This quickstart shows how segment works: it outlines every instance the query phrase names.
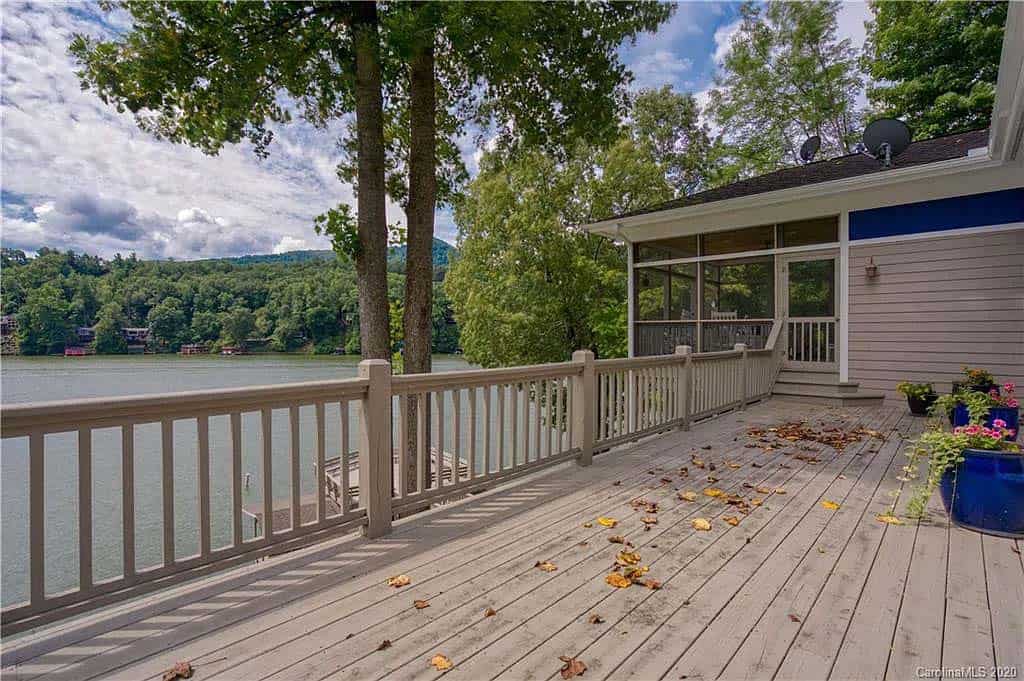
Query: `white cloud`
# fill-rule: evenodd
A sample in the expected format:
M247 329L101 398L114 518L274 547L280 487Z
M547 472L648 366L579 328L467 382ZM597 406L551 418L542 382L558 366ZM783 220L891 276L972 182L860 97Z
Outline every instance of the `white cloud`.
M667 50L657 50L652 53L637 58L630 66L635 76L634 88L659 88L663 85L677 82L692 66L692 61L687 58L682 58Z
M725 24L716 29L714 36L715 49L712 56L713 61L715 65L720 65L731 50L731 43L734 36L738 31L742 24L742 19L738 19L730 23Z
M278 254L300 250L306 250L310 248L309 244L303 239L286 235L273 247L273 253Z
M872 18L872 14L870 8L866 2L858 2L848 1L842 3L837 16L837 32L840 39L849 38L853 46L859 49L864 43L866 36L864 22Z

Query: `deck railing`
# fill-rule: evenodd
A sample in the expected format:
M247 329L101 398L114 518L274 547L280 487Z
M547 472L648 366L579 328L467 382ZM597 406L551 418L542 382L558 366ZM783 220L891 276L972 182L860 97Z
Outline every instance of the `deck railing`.
M837 361L838 339L837 331L838 321L835 317L820 317L798 318L790 317L787 321L789 342L788 347L788 359L792 362L806 362L820 364L833 364Z
M389 533L392 519L571 459L588 466L594 453L646 435L680 427L768 396L782 360L781 322L775 324L764 349L752 350L741 344L728 351L697 354L682 345L672 355L595 361L591 351L576 351L571 362L502 369L392 376L386 360L361 361L358 378L278 386L6 406L0 412L6 464L12 440L27 440L27 601L3 605L4 633L26 629L244 561L294 548L360 527L371 538ZM53 436L75 439L58 465L77 469L77 540L57 552L46 536L53 491L45 482L55 454L46 447ZM94 518L109 511L109 502L99 509L93 492L95 442L102 442L104 458L120 458L119 480L112 484L120 503L120 557L104 556L104 579L96 579ZM140 463L152 479L148 494L159 498L159 548L146 553L156 563L140 567L138 520ZM242 460L258 465L260 533L246 537L242 489L249 483ZM141 429L156 427L151 446L139 455L135 444ZM59 569L67 576L76 561L78 569L54 589L47 583L47 570ZM185 514L175 500L184 491L196 505ZM214 442L224 456L216 457L224 475L211 476ZM229 518L211 521L211 507L227 506ZM338 480L329 480L328 455L335 460ZM197 548L184 556L180 543ZM357 461L350 461L353 434Z

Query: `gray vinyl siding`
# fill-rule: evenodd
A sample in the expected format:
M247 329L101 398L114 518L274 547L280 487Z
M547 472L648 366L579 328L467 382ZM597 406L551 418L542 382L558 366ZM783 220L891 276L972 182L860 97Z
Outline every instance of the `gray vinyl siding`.
M895 386L899 381L932 382L940 392L948 391L964 365L987 368L1001 381L1014 381L1023 387L1017 393L1024 392L1024 229L863 245L850 244L849 353L850 378L867 390L884 391L889 397L896 397ZM879 269L877 278L868 280L864 267L871 256Z

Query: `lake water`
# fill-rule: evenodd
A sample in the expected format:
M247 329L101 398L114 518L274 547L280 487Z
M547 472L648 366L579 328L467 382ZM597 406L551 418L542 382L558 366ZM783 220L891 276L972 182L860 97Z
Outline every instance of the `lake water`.
M237 357L149 355L137 356L62 358L5 357L0 364L0 398L4 404L195 390L347 378L357 376L358 357L341 356L253 355ZM49 595L77 586L78 568L77 435L72 433L47 435L45 448L46 528L46 584ZM28 598L28 438L4 439L0 471L0 560L3 572L0 600L5 607ZM94 579L98 581L122 574L121 485L121 429L107 428L93 431L93 491ZM162 563L162 521L159 423L135 427L136 568L141 569ZM196 446L197 438L195 421L175 422L175 555L180 558L198 553ZM228 416L210 418L212 547L229 544L232 534L230 439ZM259 414L242 415L243 473L250 479L242 491L245 507L260 508L262 486ZM290 446L287 409L273 411L273 484L275 507L287 506L290 492ZM314 414L311 406L300 409L301 485L303 496L315 492ZM328 458L340 452L340 413L337 405L326 405ZM458 356L434 356L434 371L448 371L472 368ZM355 450L357 408L351 407L349 452ZM253 527L245 526L245 537L253 535Z

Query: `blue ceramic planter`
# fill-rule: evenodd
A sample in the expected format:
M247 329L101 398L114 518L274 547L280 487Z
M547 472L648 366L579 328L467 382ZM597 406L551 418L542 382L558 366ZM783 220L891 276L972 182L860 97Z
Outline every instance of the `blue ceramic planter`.
M1003 453L983 450L967 449L964 453L964 462L943 475L940 485L940 492L945 507L953 522L960 526L985 533L1024 539L1024 455L1017 453Z
M1006 428L1014 432L1014 437L1009 439L1020 439L1020 414L1018 408L1004 407L991 407L988 416L985 420L985 425L990 428L995 419L1000 419L1006 422ZM965 404L958 403L953 412L952 426L963 426L969 424L969 415Z

